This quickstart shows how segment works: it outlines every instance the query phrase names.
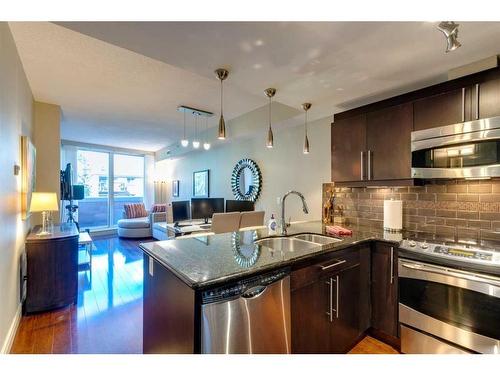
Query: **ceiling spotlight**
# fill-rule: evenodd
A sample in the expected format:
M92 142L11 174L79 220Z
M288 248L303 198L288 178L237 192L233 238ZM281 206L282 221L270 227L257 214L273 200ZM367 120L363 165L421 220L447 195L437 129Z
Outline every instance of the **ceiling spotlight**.
M460 47L461 45L457 38L458 38L458 30L459 24L457 24L452 21L442 21L437 27L445 36L447 40L447 45L446 52L452 51Z
M302 107L305 112L305 135L303 151L304 154L309 154L310 150L309 142L308 138L307 129L307 112L310 108L311 107L311 103L306 103L302 104Z
M265 90L264 91L266 95L269 99L269 125L267 137L266 146L268 148L273 148L274 144L274 141L272 127L272 120L271 122L272 114L272 99L276 93L276 89L274 88L269 88Z
M215 71L215 75L216 74L221 83L221 112L219 121L218 134L218 139L222 140L226 139L226 133L225 122L223 114L223 82L228 76L229 72L225 69L220 68L216 70Z

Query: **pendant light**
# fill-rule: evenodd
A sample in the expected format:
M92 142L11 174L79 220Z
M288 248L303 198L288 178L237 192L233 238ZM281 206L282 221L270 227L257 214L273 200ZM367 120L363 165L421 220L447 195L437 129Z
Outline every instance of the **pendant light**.
M205 140L203 144L203 148L208 151L209 150L211 146L209 142L207 142L206 136L207 138L208 124L208 119L209 118L205 117L205 134L204 136Z
M195 135L194 139L192 143L194 149L198 149L200 147L200 143L198 139L197 126L197 119L199 115L200 114L194 113L193 114L195 117Z
M225 122L223 114L223 82L228 76L229 72L225 69L220 68L216 70L215 71L215 75L216 74L221 83L221 112L219 121L218 134L218 139L222 140L226 139L226 131Z
M189 142L186 137L186 114L184 110L183 113L183 137L181 141L181 145L184 147L187 147L189 144Z
M304 103L303 102L302 107L305 112L305 135L303 151L304 154L309 154L310 150L308 137L307 130L307 112L310 108L311 107L311 103Z
M274 141L272 127L271 121L272 123L272 99L276 93L276 89L274 88L269 88L265 90L264 91L266 95L269 99L269 125L267 137L266 146L268 148L273 148L274 144Z

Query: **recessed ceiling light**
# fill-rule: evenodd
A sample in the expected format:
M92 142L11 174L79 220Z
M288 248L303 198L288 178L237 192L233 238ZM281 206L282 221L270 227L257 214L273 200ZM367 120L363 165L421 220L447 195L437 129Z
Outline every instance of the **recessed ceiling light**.
M344 89L340 87L335 90L337 91L344 91Z
M257 63L253 65L253 68L257 70L262 68L262 64Z
M254 42L255 46L260 46L264 45L264 41L262 39L258 39Z

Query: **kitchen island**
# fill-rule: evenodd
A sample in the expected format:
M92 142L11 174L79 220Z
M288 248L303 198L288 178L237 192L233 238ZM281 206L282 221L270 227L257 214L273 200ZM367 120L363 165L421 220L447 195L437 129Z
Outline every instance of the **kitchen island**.
M224 287L237 285L241 281L261 275L269 275L278 270L290 274L290 308L286 309L291 316L291 335L289 352L346 352L364 336L364 332L371 326L370 286L371 282L371 242L376 241L389 241L388 244L397 245L401 235L385 234L381 229L354 227L353 235L311 246L301 246L308 241L301 242L291 250L268 247L266 240L269 236L266 228L194 238L170 240L141 244L144 255L144 353L197 353L206 352L202 344L202 305L210 291L231 292ZM325 342L313 345L309 342L317 333L303 326L315 321L310 308L321 309L320 313L316 312L319 321L329 328L335 326L336 337L343 336L342 340L331 340L324 331ZM288 231L289 238L308 232L327 236L323 224L319 221L292 224ZM326 327L317 327L320 331Z

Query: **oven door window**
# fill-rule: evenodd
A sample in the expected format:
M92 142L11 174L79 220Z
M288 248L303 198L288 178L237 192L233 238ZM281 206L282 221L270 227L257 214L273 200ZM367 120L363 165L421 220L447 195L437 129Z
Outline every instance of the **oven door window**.
M462 168L491 165L500 163L500 140L492 140L473 143L462 144L415 151L412 152L412 167L417 168Z
M428 281L399 277L400 303L426 315L453 325L482 335L500 340L500 299L477 292L466 289Z

